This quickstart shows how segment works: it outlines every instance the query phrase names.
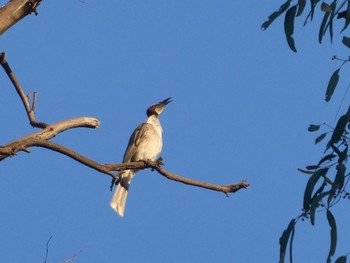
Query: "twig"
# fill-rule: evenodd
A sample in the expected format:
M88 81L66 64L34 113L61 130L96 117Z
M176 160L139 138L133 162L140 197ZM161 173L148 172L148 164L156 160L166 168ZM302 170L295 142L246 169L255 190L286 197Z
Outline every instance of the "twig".
M32 110L33 114L35 114L35 110L37 97L37 92L33 92L33 99L31 107L31 112Z
M1 54L0 52L0 63L3 68L14 86L18 94L21 99L24 106L31 125L34 127L41 128L45 128L49 125L43 122L39 122L36 120L34 112L33 107L30 106L29 101L29 96L26 96L22 89L20 84L17 79L10 67L8 62L6 61L5 54L3 51ZM33 105L35 105L34 102L34 98L33 101ZM36 95L33 96L36 97Z
M49 250L49 244L52 238L52 237L51 235L46 244L46 252L45 259L44 263L47 263L48 256Z
M84 250L85 249L80 249L77 253L70 257L60 262L61 263L66 263L74 261Z

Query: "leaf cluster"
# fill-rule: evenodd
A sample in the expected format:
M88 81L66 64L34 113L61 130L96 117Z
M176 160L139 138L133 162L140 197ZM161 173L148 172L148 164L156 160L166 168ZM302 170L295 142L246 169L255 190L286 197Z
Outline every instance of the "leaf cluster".
M316 219L316 211L324 212L330 227L330 246L326 262L330 262L336 251L337 241L337 227L336 220L332 212L332 207L344 199L350 199L350 193L346 190L350 177L350 173L345 171L348 158L348 148L350 141L349 132L350 134L350 106L348 111L340 117L335 128L325 124L318 125L312 124L308 127L308 132L314 132L318 131L324 126L328 127L331 131L324 132L315 139L316 144L329 137L324 154L317 164L313 165L309 165L304 169L297 169L301 172L310 176L305 188L302 213L296 218L292 219L280 238L280 262L285 262L285 257L287 253L287 248L289 244L289 261L293 263L293 253L292 248L295 231L295 226L299 219L306 220L310 220L311 225L315 225ZM344 255L335 260L335 263L346 262L348 255Z
M320 4L320 0L310 0L309 10L304 21L304 25L313 20L316 9L320 6L320 10L323 14L323 18L319 27L318 40L321 44L327 32L329 36L332 43L334 32L334 26L335 18L342 22L343 26L340 32L342 33L349 26L350 20L350 1L346 0L339 1L335 0L329 4L323 2ZM289 47L292 51L297 52L294 37L294 32L295 20L301 17L305 12L307 4L306 0L299 0L295 1L291 0L287 0L284 4L281 5L279 9L271 14L265 22L261 25L262 30L266 30L278 17L284 14L284 30L287 42ZM350 49L350 39L344 35L342 43Z

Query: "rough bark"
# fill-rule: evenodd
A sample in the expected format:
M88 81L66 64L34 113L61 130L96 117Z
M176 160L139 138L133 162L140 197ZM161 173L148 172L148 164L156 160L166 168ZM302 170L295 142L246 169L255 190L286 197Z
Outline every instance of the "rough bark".
M23 18L28 15L32 13L33 13L37 14L36 9L36 8L40 3L43 0L12 0L5 4L4 6L0 7L0 35L1 35L11 27Z

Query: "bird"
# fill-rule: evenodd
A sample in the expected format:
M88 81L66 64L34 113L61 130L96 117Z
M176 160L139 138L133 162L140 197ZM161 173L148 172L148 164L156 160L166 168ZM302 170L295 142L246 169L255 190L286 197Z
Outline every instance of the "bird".
M162 137L162 128L158 117L163 111L167 104L169 104L173 99L170 97L151 106L147 110L147 120L136 128L130 137L129 142L123 157L123 163L142 161L149 161L147 160L155 161L161 152L163 144ZM132 179L139 170L124 170L119 173L119 178L117 182L117 188L111 200L111 206L122 218L124 215L125 205L130 185Z

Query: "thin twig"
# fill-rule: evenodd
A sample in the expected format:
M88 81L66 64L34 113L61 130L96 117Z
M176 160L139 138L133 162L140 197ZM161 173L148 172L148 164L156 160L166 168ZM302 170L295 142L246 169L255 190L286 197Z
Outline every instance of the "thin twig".
M34 127L41 128L45 128L49 125L43 122L38 122L35 117L34 112L30 106L29 102L29 98L26 96L21 87L21 86L12 70L11 69L9 64L6 60L4 51L0 54L0 63L3 68L11 81L21 99L27 114L29 120L31 125Z
M81 249L80 249L77 253L70 257L60 262L61 263L66 263L74 261L84 250L83 248Z
M37 96L37 92L33 92L33 100L32 103L31 110L35 115L35 111Z
M47 242L46 245L46 252L45 259L44 263L47 263L49 250L49 244L53 236L50 236L50 237Z

